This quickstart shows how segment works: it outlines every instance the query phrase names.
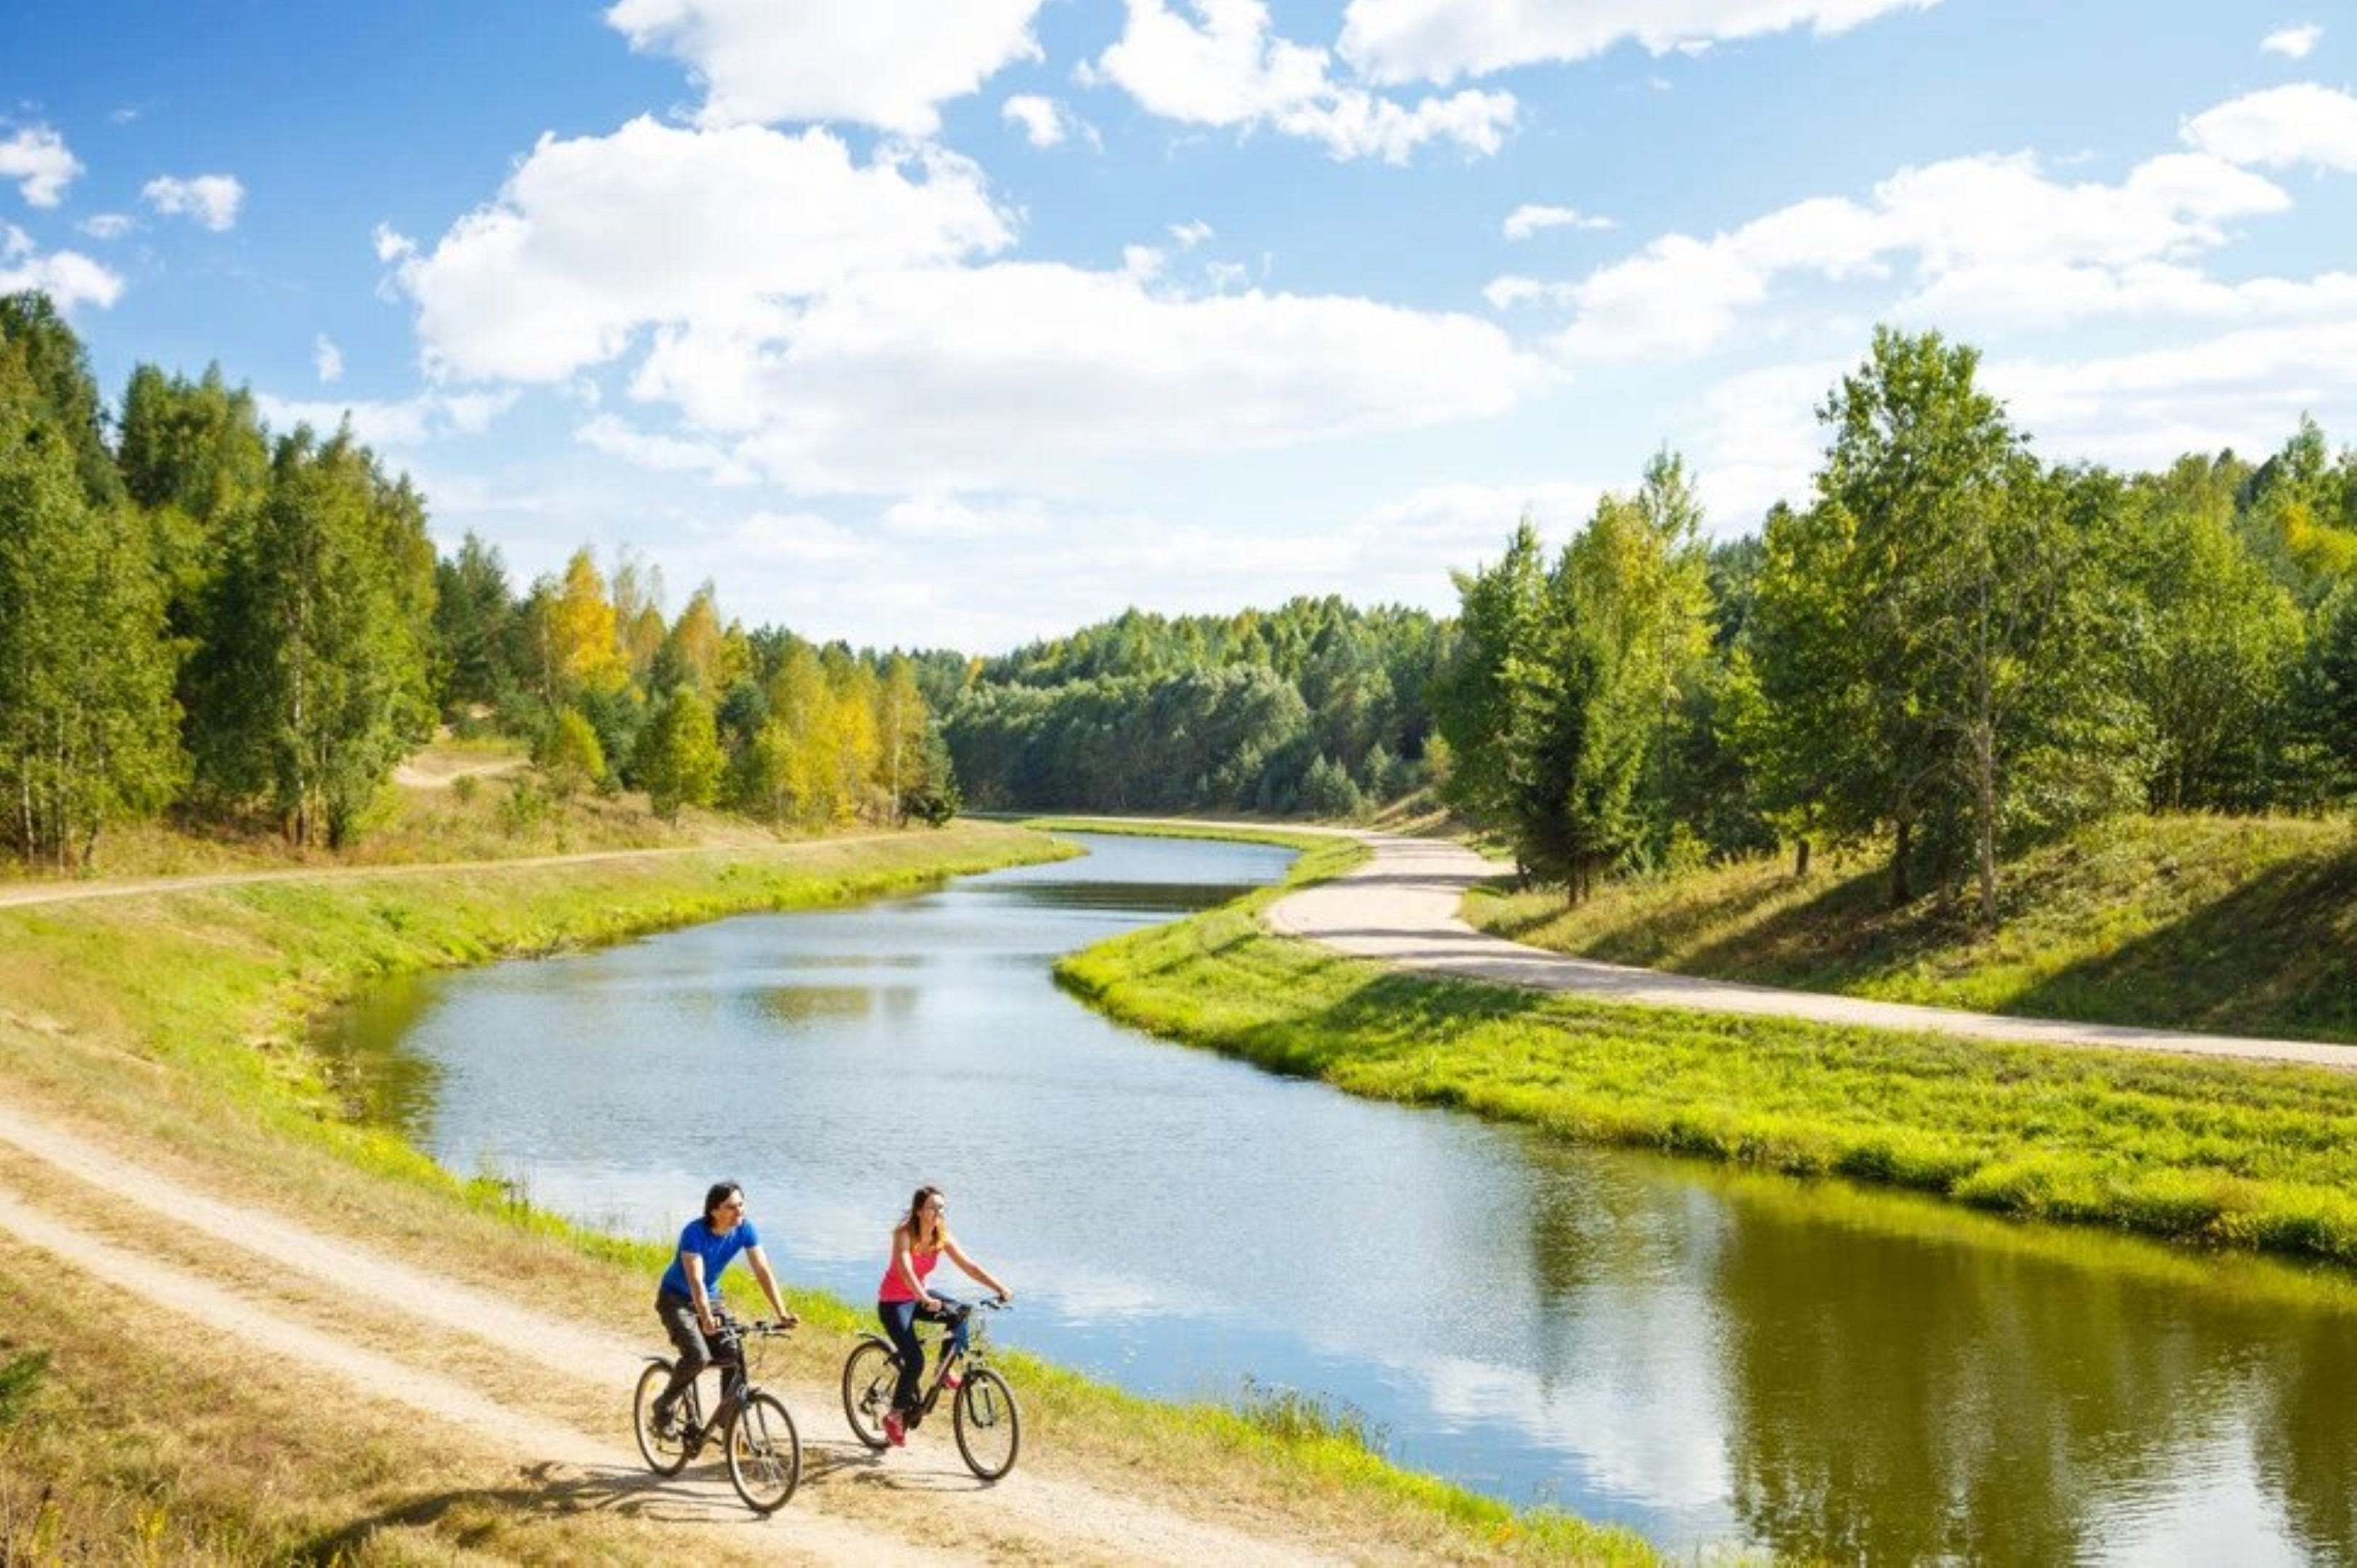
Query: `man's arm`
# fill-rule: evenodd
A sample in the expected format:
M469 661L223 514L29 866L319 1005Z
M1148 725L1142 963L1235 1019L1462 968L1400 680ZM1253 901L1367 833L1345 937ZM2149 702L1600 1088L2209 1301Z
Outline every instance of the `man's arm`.
M706 1290L704 1275L704 1260L699 1253L683 1250L679 1257L690 1288L690 1294L700 1326L707 1335L717 1334L718 1326Z
M773 1273L762 1248L757 1244L748 1247L745 1254L759 1285L780 1322L796 1322L795 1316L784 1305Z

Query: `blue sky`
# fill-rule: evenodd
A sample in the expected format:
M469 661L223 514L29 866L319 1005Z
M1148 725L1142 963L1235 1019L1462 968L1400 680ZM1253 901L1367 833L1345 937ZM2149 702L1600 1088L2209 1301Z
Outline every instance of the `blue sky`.
M709 577L729 614L825 638L996 650L1122 610L1225 610L1313 592L1450 608L1449 570L1491 555L1525 510L1557 540L1666 443L1699 469L1715 533L1748 531L1772 499L1803 495L1818 445L1810 410L1881 320L1940 328L1986 349L1987 377L2050 456L2152 466L2187 448L2272 449L2308 410L2342 442L2357 431L2357 5L1962 0L624 0L607 5L212 6L91 1L0 12L0 287L47 286L67 305L111 396L141 360L250 382L277 427L343 418L423 485L446 546L470 528L501 548L521 585L586 542L659 564L674 607Z

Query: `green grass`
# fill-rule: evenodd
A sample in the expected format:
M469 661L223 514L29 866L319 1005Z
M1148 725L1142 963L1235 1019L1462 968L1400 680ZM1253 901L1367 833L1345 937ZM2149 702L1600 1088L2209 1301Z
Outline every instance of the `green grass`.
M2102 823L2006 866L1998 931L1984 937L1964 910L1929 897L1896 911L1886 907L1887 866L1866 855L1836 858L1805 881L1792 876L1789 859L1759 861L1609 889L1577 908L1555 893L1475 894L1465 911L1476 928L1542 947L1613 961L1758 983L2022 1015L2357 1043L2357 821L2180 816Z
M1932 1193L2007 1215L2100 1225L2192 1242L2357 1263L2357 1078L2329 1071L2119 1052L2007 1045L1769 1019L1705 1015L1408 976L1264 932L1254 915L1280 888L1184 921L1126 935L1064 960L1060 978L1123 1022L1374 1098L1464 1108L1584 1141L1650 1148L1768 1171L1843 1176ZM1295 883L1334 875L1351 861L1352 845L1327 845L1296 864Z

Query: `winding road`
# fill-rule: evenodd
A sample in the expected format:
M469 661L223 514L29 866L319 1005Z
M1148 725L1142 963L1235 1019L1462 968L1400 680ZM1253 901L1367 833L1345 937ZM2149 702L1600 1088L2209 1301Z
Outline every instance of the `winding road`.
M2357 1071L2357 1047L2325 1043L2208 1035L2191 1032L1999 1015L1750 985L1602 962L1540 950L1476 931L1457 913L1468 889L1504 870L1461 845L1440 840L1351 832L1372 851L1370 860L1344 875L1287 896L1266 911L1271 929L1420 973L1592 996L1604 1001L1713 1013L1781 1016L1836 1025L1929 1032L2056 1047L2109 1048L2320 1066Z

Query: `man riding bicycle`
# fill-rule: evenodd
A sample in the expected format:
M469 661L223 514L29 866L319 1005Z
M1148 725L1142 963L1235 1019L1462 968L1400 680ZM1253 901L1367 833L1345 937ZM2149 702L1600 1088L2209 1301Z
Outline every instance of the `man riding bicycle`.
M677 1251L662 1278L655 1309L679 1354L669 1382L653 1405L658 1427L670 1431L681 1394L715 1359L712 1343L722 1332L717 1292L719 1277L740 1252L744 1254L762 1291L780 1323L798 1321L782 1303L777 1283L748 1214L740 1184L724 1180L708 1188L703 1218L689 1221L681 1233Z

